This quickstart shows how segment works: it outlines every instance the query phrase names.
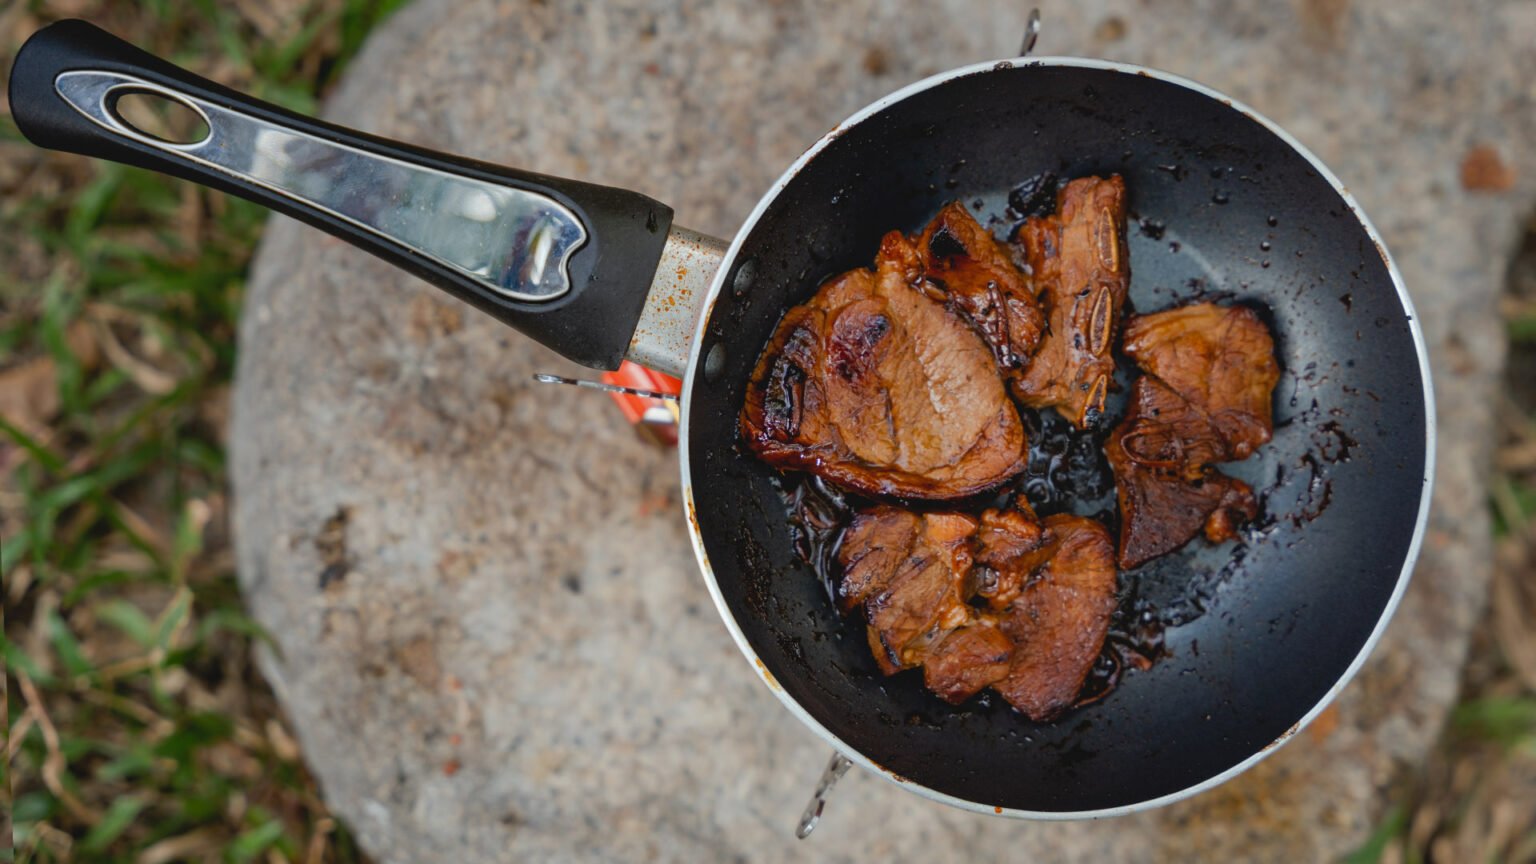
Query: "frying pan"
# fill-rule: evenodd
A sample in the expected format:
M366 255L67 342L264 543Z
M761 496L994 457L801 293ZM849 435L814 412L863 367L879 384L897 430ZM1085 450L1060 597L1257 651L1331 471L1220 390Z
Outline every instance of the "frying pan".
M1362 665L1404 592L1425 525L1432 472L1433 410L1424 343L1402 280L1375 230L1338 180L1304 147L1252 109L1187 79L1125 64L1067 57L1004 60L955 69L910 85L862 109L816 142L767 190L730 245L673 225L671 209L642 195L450 157L326 124L246 97L159 60L81 21L61 21L34 34L14 61L10 102L19 129L34 143L158 170L250 198L382 256L588 367L613 368L625 357L684 378L679 445L685 508L700 567L725 624L758 676L796 717L852 762L934 800L981 812L1040 819L1108 816L1165 804L1211 787L1253 765L1317 715ZM774 472L740 452L736 422L750 368L781 315L831 274L868 264L885 230L914 230L951 198L1001 217L1016 183L1045 169L1068 176L1120 172L1129 190L1133 307L1148 312L1196 297L1225 297L1257 307L1273 328L1283 376L1277 391L1275 440L1231 471L1260 489L1266 514L1239 543L1211 547L1201 541L1122 577L1123 587L1168 622L1165 659L1126 678L1107 698L1049 725L1031 724L998 699L945 707L911 674L880 676L857 623L839 619L818 580L796 556ZM136 130L116 108L127 92L155 94L196 110L210 127L204 140L173 144Z

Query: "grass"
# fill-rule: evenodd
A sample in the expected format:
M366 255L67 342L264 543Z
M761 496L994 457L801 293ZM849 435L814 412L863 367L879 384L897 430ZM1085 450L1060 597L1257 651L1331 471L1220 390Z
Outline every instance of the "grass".
M228 392L245 271L266 215L260 208L149 173L37 149L21 140L7 112L0 128L0 516L0 572L4 576L8 723L7 788L18 861L361 861L355 842L322 803L272 695L251 666L253 646L266 637L242 609L230 554L224 446ZM25 36L55 16L81 16L202 74L300 111L312 111L370 30L400 3L357 0L149 0L133 4L100 0L33 1L0 11L6 63Z
M145 172L38 150L21 141L7 114L0 124L0 538L9 759L0 761L20 861L360 861L363 857L346 829L324 806L272 694L251 666L252 649L265 637L243 610L232 571L223 445L236 324L248 260L265 218L260 208ZM1528 622L1485 627L1467 673L1466 694L1431 762L1407 780L1371 840L1347 860L1354 864L1383 861L1536 861L1536 670L1519 666L1518 657L1536 657L1535 599ZM89 18L137 44L224 83L301 111L312 111L373 26L400 0L142 0L31 0L0 10L0 36L8 59L23 37L57 14ZM1529 581L1536 535L1536 283L1536 244L1514 273L1505 310L1513 354L1493 498L1502 585Z

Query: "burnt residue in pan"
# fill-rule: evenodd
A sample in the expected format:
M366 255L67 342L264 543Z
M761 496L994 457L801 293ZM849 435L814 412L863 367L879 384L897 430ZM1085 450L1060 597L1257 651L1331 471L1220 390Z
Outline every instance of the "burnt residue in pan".
M1158 660L1169 655L1165 642L1166 623L1158 609L1138 593L1138 581L1122 579L1120 602L1113 617L1103 650L1084 683L1075 707L1081 707L1100 701L1112 691L1127 671L1146 671Z
M1116 529L1118 521L1112 475L1103 456L1103 441L1110 423L1097 430L1079 431L1054 411L1021 410L1031 443L1027 470L1000 491L963 504L960 509L1009 506L1021 494L1041 517L1069 511L1095 518ZM845 492L811 474L789 472L777 475L776 484L788 513L796 556L814 572L828 598L829 608L835 606L841 570L837 560L843 533L859 509L873 505L873 501ZM1122 579L1119 600L1102 653L1085 682L1076 707L1097 702L1111 692L1128 670L1145 670L1167 653L1164 643L1165 619L1152 602L1138 593L1136 579ZM954 509L957 504L907 503L914 509ZM988 707L992 698L985 692L970 701L977 707Z
M1254 482L1260 503L1260 515L1241 530L1241 540L1222 552L1220 564L1176 554L1120 575L1120 598L1103 649L1082 688L1075 707L1087 706L1108 697L1126 675L1146 670L1171 653L1164 640L1168 629L1189 625L1213 609L1220 588L1241 571L1254 548L1272 541L1282 524L1298 528L1322 516L1332 502L1332 467L1349 461L1359 445L1339 407L1325 413L1304 394L1327 382L1314 365L1299 364L1302 368L1283 372L1293 381L1276 389L1276 431L1308 436L1301 454L1276 462L1281 450L1268 446L1273 473ZM1117 534L1120 528L1113 478L1103 454L1104 439L1123 413L1124 389L1135 373L1123 362L1117 378L1118 396L1110 399L1104 422L1089 430L1078 430L1053 411L1020 410L1031 448L1025 472L997 491L960 502L907 502L903 505L916 510L1006 508L1021 496L1041 517L1068 511L1099 520ZM843 532L857 511L877 502L845 492L811 475L785 472L775 482L788 514L796 557L807 564L821 584L830 610L835 607L841 572L837 559ZM1261 314L1283 352L1282 329L1269 309L1202 284L1186 284L1180 296L1241 302ZM934 704L933 717L990 709L994 700L984 693L956 709ZM844 621L845 627L861 628L862 620Z
M1007 215L1010 220L1019 223L1028 218L1045 216L1054 213L1060 176L1057 172L1048 170L1039 173L1025 180L1010 190L1007 199L1008 208Z
M1022 495L1040 517L1066 512L1098 518L1114 530L1118 528L1114 494L1114 479L1104 455L1104 441L1116 418L1107 414L1094 429L1078 430L1057 412L1024 409L1021 413L1030 447L1028 467L1011 485L1011 492Z
M1333 483L1330 472L1332 466L1348 462L1359 443L1337 420L1331 420L1311 427L1313 447L1300 456L1295 466L1297 479L1305 481L1294 507L1279 518L1288 519L1296 528L1318 518L1331 506L1333 495ZM1283 474L1277 480L1277 487L1283 478Z
M1107 697L1127 673L1146 670L1170 653L1164 642L1167 629L1191 624L1212 608L1219 589L1242 568L1252 548L1270 541L1281 523L1299 527L1322 516L1332 500L1332 466L1347 463L1360 445L1336 409L1326 421L1316 403L1300 409L1299 390L1317 382L1303 369L1291 394L1277 393L1279 401L1290 408L1275 428L1306 430L1309 445L1296 459L1275 465L1272 475L1256 483L1261 514L1245 528L1220 565L1207 568L1176 554L1121 575L1120 597L1102 653L1080 691L1077 708ZM1103 455L1103 441L1122 408L1112 399L1106 422L1097 429L1077 430L1054 411L1021 410L1031 448L1026 470L1001 490L958 505L963 510L1009 506L1021 495L1041 517L1069 511L1102 521L1114 531L1120 530L1113 479ZM842 533L858 510L876 502L847 493L809 474L787 473L778 476L777 485L789 516L796 554L815 574L833 608L841 575L837 559ZM987 709L992 699L983 693L958 710ZM956 509L956 503L906 503L915 509ZM937 712L956 710L934 705Z
M810 567L822 584L830 603L835 605L840 574L837 562L837 553L843 532L853 517L858 500L813 474L787 473L778 476L777 485L789 512L792 538L798 557Z
M1150 612L1150 621L1161 627L1180 627L1191 623L1213 608L1220 587L1242 569L1251 551L1281 535L1287 536L1286 549L1306 541L1306 535L1280 531L1284 528L1299 529L1323 516L1333 502L1333 470L1349 461L1360 444L1339 419L1319 422L1322 412L1316 401L1276 423L1277 435L1301 432L1307 435L1307 446L1295 458L1281 459L1278 452L1289 447L1266 446L1273 472L1254 483L1259 505L1259 516L1241 528L1240 541L1224 554L1222 564L1210 567L1176 554L1152 561L1134 571L1136 588L1155 596L1138 598L1140 616L1123 608L1114 621L1117 628ZM1288 402L1294 408L1299 400Z

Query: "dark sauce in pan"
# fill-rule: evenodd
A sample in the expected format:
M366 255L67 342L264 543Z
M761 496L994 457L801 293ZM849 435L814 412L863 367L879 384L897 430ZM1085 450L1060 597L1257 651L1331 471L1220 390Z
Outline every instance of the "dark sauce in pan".
M1084 682L1074 707L1088 706L1109 696L1126 675L1146 670L1171 653L1165 643L1166 630L1193 622L1209 609L1219 586L1241 568L1252 546L1266 542L1283 523L1299 526L1320 517L1332 501L1330 466L1348 461L1359 444L1336 420L1323 423L1318 407L1296 411L1303 378L1294 371L1282 370L1293 381L1275 386L1276 433L1293 424L1309 429L1313 444L1297 461L1275 465L1273 480L1253 482L1261 511L1243 530L1227 561L1217 568L1189 570L1176 553L1119 575L1119 596L1103 649ZM892 502L914 510L945 510L977 513L984 509L1009 507L1021 496L1041 517L1067 512L1099 520L1118 538L1121 529L1113 476L1103 454L1104 440L1123 414L1127 391L1137 372L1122 356L1107 407L1090 430L1077 430L1055 411L1018 407L1029 441L1028 465L1020 475L995 491L957 502ZM777 475L776 485L787 509L796 555L810 567L835 609L842 572L837 558L842 536L856 512L880 502L844 491L812 475L792 472ZM1011 189L1002 216L991 217L996 231L1010 238L1026 218L1051 212L1060 178L1053 172L1042 172ZM1189 279L1177 293L1179 302L1243 303L1258 312L1279 344L1282 331L1270 311L1240 293L1215 289L1200 279ZM1168 229L1162 220L1130 215L1132 229L1152 241L1162 241ZM991 690L982 690L962 711L996 702ZM850 628L864 627L861 612L843 621Z
M1046 216L1054 212L1060 177L1058 172L1047 170L1028 178L1010 190L1007 199L1009 216L1015 220L1021 220L1032 217Z
M1241 568L1253 545L1265 543L1283 522L1297 528L1322 516L1332 502L1331 466L1349 462L1360 442L1336 420L1323 421L1315 405L1275 420L1276 432L1296 424L1308 429L1312 445L1292 463L1275 465L1273 477L1254 483L1260 514L1246 526L1222 567L1187 571L1176 554L1152 561L1135 571L1120 572L1118 601L1103 648L1084 682L1074 708L1090 705L1107 698L1126 675L1147 670L1170 653L1165 643L1166 630L1193 622L1208 611L1219 587ZM1021 495L1041 517L1068 512L1099 520L1117 537L1121 528L1113 477L1103 453L1104 441L1123 413L1126 385L1134 374L1123 361L1106 411L1094 428L1079 431L1053 410L1019 409L1030 445L1026 470L997 490L966 500L946 502L896 502L910 509L978 512L983 509L1010 507ZM856 512L879 502L843 491L813 475L792 472L778 475L776 483L788 514L796 553L818 577L833 609L842 572L837 557L842 536ZM995 701L988 689L966 704L985 707ZM1284 384L1276 387L1277 405L1286 403ZM862 615L844 621L849 627L863 627ZM1159 584L1153 599L1142 592L1148 584ZM1299 402L1293 394L1288 405L1295 410Z
M1107 697L1126 675L1146 670L1170 653L1165 644L1165 630L1187 624L1207 612L1219 586L1241 568L1252 545L1265 542L1283 522L1298 527L1321 516L1332 500L1331 466L1348 462L1360 443L1336 420L1321 422L1316 405L1275 420L1276 431L1298 424L1310 430L1311 445L1292 465L1275 465L1273 479L1254 483L1260 512L1246 527L1225 564L1209 571L1186 572L1176 556L1155 560L1133 572L1120 572L1118 604L1102 651L1086 678L1074 707L1090 705ZM1079 431L1053 410L1019 409L1030 445L1027 467L1021 474L996 491L957 502L896 502L914 510L958 510L969 512L1010 506L1021 495L1041 517L1068 512L1099 520L1118 537L1120 526L1113 476L1103 455L1104 439L1123 414L1124 393L1131 375L1124 363L1117 376L1120 394L1112 394L1108 408L1095 428ZM843 491L813 475L792 472L778 475L776 483L788 513L796 554L813 570L834 609L842 571L836 559L842 535L857 511L878 502ZM1171 581L1183 587L1173 596L1159 589L1156 599L1142 594L1149 577L1156 583L1170 583L1164 571L1171 567L1179 571ZM967 704L990 705L994 698L985 690ZM1285 402L1284 384L1276 388L1277 405ZM862 626L862 618L852 617L847 626ZM1289 407L1299 407L1293 395Z
M1113 476L1103 455L1103 442L1112 423L1102 423L1098 429L1079 431L1053 410L1041 411L1019 408L1031 446L1026 470L995 493L960 502L925 502L912 508L975 511L992 507L1008 507L1022 494L1039 516L1070 512L1100 520L1117 533L1119 519L1115 504ZM874 505L875 501L850 494L814 475L792 472L778 475L777 486L788 511L795 551L816 576L835 608L842 573L837 558L842 536L858 510ZM1086 679L1075 707L1095 703L1109 694L1129 670L1146 670L1167 653L1164 644L1165 624L1157 609L1137 592L1136 580L1121 576L1119 600L1104 647ZM990 700L986 690L973 700Z
M857 498L813 475L798 473L779 474L778 488L788 510L794 547L801 560L808 564L823 586L829 600L835 607L841 570L837 562L837 553L844 532L860 505Z
M1022 494L1040 517L1066 512L1098 518L1112 529L1117 528L1113 475L1103 454L1104 441L1112 424L1108 414L1092 429L1080 431L1054 410L1042 411L1019 408L1030 447L1027 469L1007 487L1014 494Z

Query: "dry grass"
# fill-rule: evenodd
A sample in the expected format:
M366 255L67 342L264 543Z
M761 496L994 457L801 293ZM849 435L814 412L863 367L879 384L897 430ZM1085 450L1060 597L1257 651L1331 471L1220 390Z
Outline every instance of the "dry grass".
M156 175L37 149L20 139L7 113L0 129L0 465L0 556L5 591L9 774L18 861L360 861L354 842L321 802L274 698L250 662L260 629L243 611L232 573L223 446L236 323L246 266L265 217L259 208ZM144 0L54 0L8 5L0 15L6 62L26 36L54 17L80 16L207 76L300 110L311 110L368 30L394 5L347 0Z

